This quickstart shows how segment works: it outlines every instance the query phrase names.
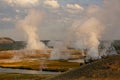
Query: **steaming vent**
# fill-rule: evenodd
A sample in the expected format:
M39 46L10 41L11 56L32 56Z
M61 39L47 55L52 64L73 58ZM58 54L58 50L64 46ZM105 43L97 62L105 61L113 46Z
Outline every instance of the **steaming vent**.
M62 50L67 50L67 49L63 42L59 41L57 41L54 45L54 49L51 53L50 58L52 60L60 60L61 59L66 60L70 58L70 53L65 53L67 52L63 53Z
M18 26L23 30L27 40L27 44L26 49L30 50L34 50L45 49L46 47L44 43L40 41L42 39L39 38L38 31L37 31L39 28L39 24L42 19L42 13L36 10L30 10L27 15L23 20L18 21ZM34 16L35 15L37 16Z
M98 48L99 56L98 58L94 59L93 58L86 55L85 62L89 62L93 61L97 59L99 59L103 57L105 57L111 55L117 54L117 50L116 52L114 45L113 47L113 41L101 41L101 42ZM84 54L87 54L87 50L84 50Z

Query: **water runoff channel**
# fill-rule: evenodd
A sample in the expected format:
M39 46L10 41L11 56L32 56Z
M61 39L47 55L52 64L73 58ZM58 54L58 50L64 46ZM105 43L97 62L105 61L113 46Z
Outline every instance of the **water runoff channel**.
M38 70L40 71L36 70L31 70L19 69L6 68L0 68L0 72L5 73L13 73L26 74L61 74L61 72L54 72L46 71Z

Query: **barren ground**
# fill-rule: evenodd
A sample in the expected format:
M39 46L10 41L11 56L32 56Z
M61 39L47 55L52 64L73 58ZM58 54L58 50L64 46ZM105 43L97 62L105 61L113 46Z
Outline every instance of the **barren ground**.
M91 63L84 65L79 68L69 71L55 77L47 79L45 80L120 80L120 53L119 55L115 55L111 56L105 58Z

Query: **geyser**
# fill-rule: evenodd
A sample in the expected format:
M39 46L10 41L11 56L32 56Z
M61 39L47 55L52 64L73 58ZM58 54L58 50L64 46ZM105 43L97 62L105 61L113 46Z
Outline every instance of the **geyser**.
M91 59L89 58L96 59L100 58L98 50L98 47L100 43L99 40L101 36L100 36L103 29L103 25L98 21L100 20L95 19L97 18L91 17L87 19L84 19L82 22L82 23L79 21L75 22L75 24L73 26L74 33L76 38L75 39L74 47L77 49L83 50L85 54L83 55L86 55L86 59Z
M104 40L113 40L115 36L111 36L113 35L117 35L119 34L115 34L116 31L120 29L118 29L119 25L119 17L116 16L119 16L119 4L118 4L120 1L118 0L112 1L114 0L108 0L110 1L105 0L103 4L103 6L92 5L88 6L88 10L86 10L81 18L81 19L75 21L75 23L73 25L71 30L73 35L74 39L72 37L72 39L74 43L74 48L78 49L83 51L84 54L82 55L86 55L86 60L93 59L98 59L102 57L102 56L113 55L111 54L116 54L115 48L111 46L111 44L113 42L106 42L104 43L104 47L102 51L99 47L99 46L101 42L99 41ZM109 34L110 37L108 39L108 34L106 37L106 33L111 33L111 35ZM113 5L113 3L116 3L116 5ZM115 30L116 28L117 30ZM114 29L115 31L113 31ZM114 32L114 34L112 33Z
M61 52L64 50L67 50L65 43L62 41L57 41L54 45L54 50L51 52L50 57L51 60L58 60L62 59L66 60L70 58L70 53L63 52L65 53Z
M28 13L28 14L24 19L19 21L18 23L21 28L22 28L25 33L27 37L27 47L26 48L30 50L37 49L44 49L45 47L45 46L41 41L40 43L40 39L37 33L38 27L40 22L42 18L42 13L38 12L40 11L34 10L30 10Z
M105 56L110 55L117 54L117 53L113 45L113 41L101 41L101 44L99 46L99 50L100 56Z

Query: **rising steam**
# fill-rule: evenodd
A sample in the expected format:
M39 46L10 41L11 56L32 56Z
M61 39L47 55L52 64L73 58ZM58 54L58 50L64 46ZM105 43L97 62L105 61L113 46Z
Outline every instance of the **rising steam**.
M86 11L84 12L85 16L84 14L83 17L81 19L74 22L71 30L75 37L74 38L74 48L78 49L82 51L82 55L85 56L86 56L86 60L91 59L96 59L101 58L99 51L99 48L98 48L100 44L101 36L101 35L104 31L105 27L103 23L100 21L98 17L96 17L96 13L99 11L99 7L94 5L90 5Z
M24 19L19 21L18 23L21 28L22 28L25 33L27 37L27 49L31 49L29 50L34 49L41 49L45 48L45 45L41 42L40 41L39 37L37 33L38 27L40 22L42 18L42 14L38 11L34 10L30 10L28 13L28 14Z
M113 34L113 33L114 28L117 32L120 30L120 29L118 29L120 24L119 21L119 17L117 16L120 16L120 11L119 6L120 8L119 4L120 0L113 0L115 1L111 0L107 1L108 0L104 0L104 5L100 7L95 5L90 5L88 9L88 11L87 9L83 16L79 21L75 21L73 25L71 30L74 35L75 36L73 40L74 42L74 46L76 49L80 49L80 50L84 51L84 55L88 56L85 58L88 59L96 59L100 58L105 55L106 57L106 55L115 54L114 48L111 47L111 45L112 41L108 43L106 42L104 46L106 48L102 51L99 51L100 40L105 39L109 40L110 38L110 40L114 39L114 36L112 36L111 35L115 35L119 35L117 34ZM103 33L107 33L111 33L112 31L112 34L110 35L110 34L108 35L111 37L105 36L107 35ZM107 43L107 47L106 45ZM116 30L117 29L119 30Z
M70 58L70 54L68 53L64 53L61 51L66 50L67 50L67 48L64 42L62 41L57 41L54 46L54 50L51 52L50 59L53 60L58 60L62 59L66 60Z
M99 58L99 56L98 47L100 43L99 40L101 36L100 36L103 29L103 25L95 18L94 17L90 17L90 18L83 20L82 23L79 21L78 21L74 23L72 28L73 28L76 39L75 37L76 40L75 41L74 47L77 49L84 50L84 55L88 56L87 57L87 58L91 58L95 59Z

